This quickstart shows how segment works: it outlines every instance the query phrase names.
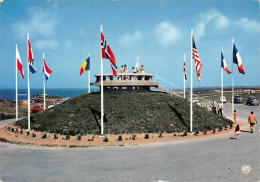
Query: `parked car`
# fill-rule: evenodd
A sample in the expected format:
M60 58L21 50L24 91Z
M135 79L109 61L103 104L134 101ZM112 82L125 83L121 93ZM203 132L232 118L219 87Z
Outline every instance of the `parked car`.
M222 96L220 96L220 102L224 101L222 102L225 103L226 103L226 97L224 95L222 99Z
M193 103L199 103L200 102L198 98L199 97L194 97L193 99Z
M258 107L259 103L259 99L258 101L257 97L253 96L249 96L247 101L246 104L249 105L257 105Z
M234 98L234 103L244 103L244 98L240 95L235 95Z
M33 113L39 112L40 110L44 110L44 105L37 105L33 107L33 109L32 107L30 111ZM46 110L49 106L50 105L46 105Z

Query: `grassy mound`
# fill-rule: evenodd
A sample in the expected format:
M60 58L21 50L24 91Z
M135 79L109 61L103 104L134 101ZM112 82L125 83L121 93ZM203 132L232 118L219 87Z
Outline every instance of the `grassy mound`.
M104 95L104 111L105 109L104 134L140 133L153 133L166 132L168 133L189 131L189 119L190 117L189 102L181 98L157 92L139 91L107 91ZM91 94L84 94L62 103L44 111L31 115L31 128L37 131L42 131L61 134L70 135L100 134L100 93L93 93ZM193 126L195 131L206 131L229 125L232 123L230 120L220 117L195 104L194 105ZM22 128L27 129L27 118L24 119L19 121L15 124Z

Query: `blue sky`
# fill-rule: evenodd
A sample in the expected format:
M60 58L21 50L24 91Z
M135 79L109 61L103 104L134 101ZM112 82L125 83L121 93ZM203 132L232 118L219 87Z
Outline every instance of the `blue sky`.
M246 75L239 74L236 65L234 65L235 85L239 86L260 85L260 3L255 0L242 1L238 0L218 1L165 1L156 0L146 1L132 1L128 0L114 1L69 1L48 0L32 1L4 0L0 6L0 22L1 26L0 47L0 88L15 88L15 46L17 42L26 78L22 79L20 75L18 81L19 88L27 88L27 54L27 33L30 33L30 40L34 54L34 64L38 72L30 77L31 88L42 88L42 54L45 53L45 59L49 68L54 71L46 84L46 88L82 88L87 87L87 74L79 75L80 68L86 58L91 54L91 82L95 81L94 74L100 74L100 25L103 25L103 33L114 53L118 67L125 64L130 68L135 65L137 56L139 56L140 64L144 66L147 73L153 73L166 80L172 82L179 87L183 87L183 54L186 54L188 77L187 88L190 84L190 40L191 28L194 28L194 38L202 63L202 80L198 83L195 72L195 65L193 72L194 87L215 86L220 86L221 82L220 53L222 45L224 49L224 54L228 67L232 71L232 37L234 37L236 46L242 59ZM232 75L224 74L224 86L230 86L232 82ZM108 60L104 60L104 73L112 73ZM168 84L158 79L154 79L161 85L170 88Z

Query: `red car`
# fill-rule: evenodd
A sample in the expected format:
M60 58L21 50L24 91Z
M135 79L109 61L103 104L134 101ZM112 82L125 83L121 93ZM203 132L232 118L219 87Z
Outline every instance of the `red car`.
M32 113L35 113L41 110L44 110L44 105L38 105L34 106L31 110ZM50 105L46 105L46 110L49 106Z

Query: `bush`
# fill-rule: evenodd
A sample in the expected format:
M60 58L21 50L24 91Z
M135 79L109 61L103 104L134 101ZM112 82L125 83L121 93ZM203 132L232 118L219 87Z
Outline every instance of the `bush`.
M36 133L34 133L33 132L32 137L36 137Z
M26 135L29 136L30 134L29 130L28 132L27 130Z
M103 141L104 142L108 142L108 138L106 136Z
M149 139L149 134L145 134L144 140L145 139Z
M195 136L196 134L196 137L199 133L199 131L197 129L194 133Z
M11 128L11 132L14 132L14 128Z
M222 131L222 127L220 126L218 131Z
M23 130L22 131L21 129L20 134L23 134Z
M58 135L56 134L54 134L54 139L58 139Z
M43 139L47 138L47 134L45 133L42 137Z
M203 135L207 135L207 131L206 129L203 133Z
M216 131L216 129L214 129L213 132L214 134Z
M77 140L81 140L82 136L81 138L81 134L80 136L79 134Z
M69 140L70 139L70 135L68 133L66 136L66 140Z
M135 140L136 139L136 135L133 135L132 138L132 140Z
M162 138L163 137L161 132L160 134L159 132L159 138Z
M122 136L120 134L118 137L118 141L122 141Z

